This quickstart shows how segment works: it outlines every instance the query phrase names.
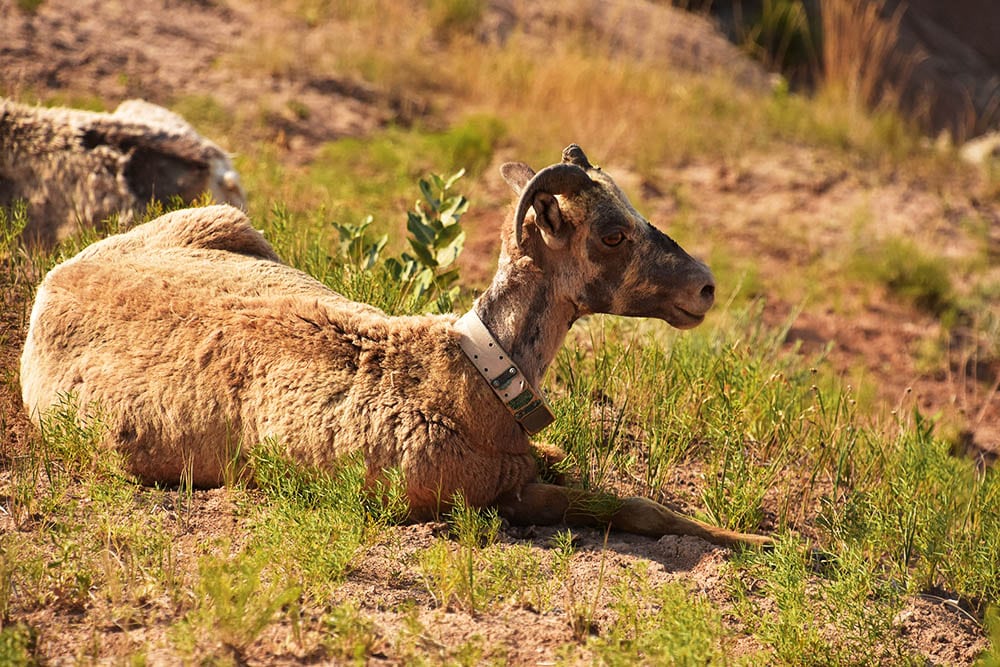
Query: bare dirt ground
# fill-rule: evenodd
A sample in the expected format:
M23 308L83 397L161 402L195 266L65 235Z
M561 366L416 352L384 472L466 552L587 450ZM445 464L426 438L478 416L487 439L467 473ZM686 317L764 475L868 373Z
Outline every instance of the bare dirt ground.
M686 215L688 230L713 224L732 239L732 252L756 256L765 296L770 292L768 318L779 324L805 300L788 337L815 351L831 344L830 360L837 370L860 375L879 388L879 398L890 409L903 404L952 415L967 433L968 453L991 463L1000 451L1000 401L995 398L1000 361L976 353L975 342L951 340L944 364L928 371L917 368L915 348L940 334L936 320L876 293L861 294L849 305L811 307L807 293L782 287L797 271L833 253L847 253L856 241L847 222L856 216L878 214L884 233L908 233L960 255L971 251L957 223L971 215L987 220L994 252L1000 245L1000 210L980 203L960 182L947 198L924 192L918 180L876 178L854 173L850 166L807 152L783 151L730 164L693 164L663 169L657 181L679 186L667 193L650 183L637 182L658 223ZM332 74L324 78L264 72L256 76L217 65L234 45L261 38L264 31L278 29L261 4L168 0L134 3L46 0L35 14L24 13L12 0L0 0L0 83L8 96L118 99L139 96L167 105L178 96L208 91L232 109L249 99L269 101L264 133L282 142L288 163L307 161L315 144L340 137L362 135L387 122L405 123L427 108L425 100L408 99ZM543 613L516 603L484 615L437 605L412 570L413 553L431 544L435 525L402 526L361 556L338 594L353 602L374 622L370 663L398 664L407 642L445 660L455 647L474 639L511 664L551 664L563 646L572 646L571 661L589 664L594 658L573 633L571 612L562 605ZM714 599L726 599L721 573L729 553L694 538L668 537L658 540L611 535L581 529L569 581L579 599L594 599L601 571L608 573L602 584L608 591L634 562L648 562L651 582L677 581ZM92 607L70 611L49 608L13 610L19 618L44 630L39 652L54 664L84 655L98 636L102 656L123 658L142 648L152 664L169 664L175 659L165 647L170 604L154 600L147 625L108 623L110 613L95 600ZM979 627L951 604L929 596L913 599L894 621L911 646L933 664L970 664L986 644ZM29 445L34 431L21 410L16 371L28 305L1 271L0 296L0 413L7 439L0 444L0 476L12 457ZM189 523L174 529L178 558L193 558L197 542L244 535L224 490L194 492ZM292 627L276 623L240 659L256 664L308 664L322 660L307 640L292 641ZM467 276L484 279L496 253L494 225L504 215L502 210L477 210L484 231L471 235L463 261ZM548 550L552 530L504 530L502 542ZM801 234L775 240L773 220L801 220ZM304 101L313 111L304 118L287 112L289 99ZM403 608L416 617L424 631L408 635ZM694 240L684 242L697 254L710 254ZM9 517L0 516L0 531L13 530ZM613 621L598 614L593 620L598 628Z

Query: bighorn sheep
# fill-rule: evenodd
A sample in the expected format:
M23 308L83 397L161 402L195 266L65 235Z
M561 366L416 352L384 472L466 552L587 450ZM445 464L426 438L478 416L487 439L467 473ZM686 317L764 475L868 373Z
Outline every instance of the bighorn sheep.
M472 506L496 506L511 522L601 524L646 535L694 534L719 543L767 543L767 537L736 533L694 521L644 498L617 499L539 482L529 435L552 419L536 387L575 320L592 312L658 317L679 328L696 327L714 302L712 273L644 219L606 173L590 164L579 146L565 149L562 162L535 173L524 163L505 163L501 173L519 197L514 215L504 224L498 273L467 315L388 317L378 309L350 301L282 262L241 212L225 205L178 211L94 244L51 271L39 287L21 362L23 401L35 419L66 392L75 392L82 405L97 402L109 423L108 444L125 453L135 475L148 482L178 483L188 465L194 485L219 485L237 449L273 436L292 459L322 468L346 454L361 450L372 485L394 469L400 471L412 518L432 517L459 491Z
M163 108L141 100L126 100L111 114L63 108L45 108L22 105L0 98L0 206L9 206L18 199L28 203L28 226L24 234L27 241L49 246L71 234L80 225L98 225L113 214L118 214L126 224L154 198L165 200L178 196L189 203L207 191L218 201L244 207L246 198L229 157L215 144L199 135L183 118Z

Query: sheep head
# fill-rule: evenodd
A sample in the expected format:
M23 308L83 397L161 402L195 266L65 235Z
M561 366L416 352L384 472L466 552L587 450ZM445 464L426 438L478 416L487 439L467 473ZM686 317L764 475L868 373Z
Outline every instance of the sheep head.
M595 313L661 318L677 328L689 328L699 324L714 302L715 280L706 265L690 256L674 241L649 223L632 205L624 193L605 172L591 164L581 148L574 144L564 149L561 163L547 167L536 173L524 163L503 164L501 174L519 196L514 218L514 237L518 251L530 257L542 270L550 273L562 296L574 303L577 316Z

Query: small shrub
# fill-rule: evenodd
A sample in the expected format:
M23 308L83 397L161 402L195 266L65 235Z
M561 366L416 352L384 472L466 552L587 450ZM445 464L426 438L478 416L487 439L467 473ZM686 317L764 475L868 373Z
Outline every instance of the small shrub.
M29 626L18 623L0 628L0 664L12 667L26 667L39 664L34 654L37 641L37 632Z
M440 38L445 39L468 33L478 25L484 11L486 3L482 0L431 0L429 7L430 22L435 34Z
M861 277L881 283L893 293L908 301L920 309L939 317L955 309L955 297L948 267L944 258L931 256L923 251L913 242L902 238L891 238L870 248L860 251L852 260L853 268Z

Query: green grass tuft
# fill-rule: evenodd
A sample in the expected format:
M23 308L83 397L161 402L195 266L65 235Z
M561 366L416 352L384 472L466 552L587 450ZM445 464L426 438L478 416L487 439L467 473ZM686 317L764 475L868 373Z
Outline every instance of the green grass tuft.
M860 277L881 283L891 292L921 309L939 317L944 316L956 308L956 300L947 261L942 257L934 256L924 251L915 243L906 239L894 237L868 247L859 249L851 261L852 268Z
M298 586L287 584L270 569L271 554L262 551L239 554L225 561L208 555L199 561L197 581L194 586L195 606L173 630L175 642L191 650L200 650L210 655L216 652L215 647L220 643L224 656L230 652L240 661L245 651L278 614L293 615L297 613L297 604L300 593Z
M41 663L36 659L35 654L38 636L36 631L30 626L21 623L17 623L0 628L0 664L6 665L10 667L29 667Z

